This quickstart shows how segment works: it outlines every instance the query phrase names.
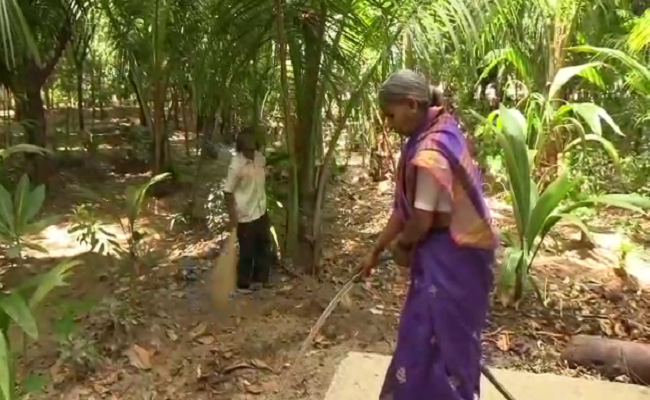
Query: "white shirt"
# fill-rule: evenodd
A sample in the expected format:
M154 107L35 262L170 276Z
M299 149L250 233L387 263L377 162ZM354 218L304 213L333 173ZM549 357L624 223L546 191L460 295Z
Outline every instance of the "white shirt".
M237 153L232 159L230 163L225 183L224 191L233 194L239 223L244 223L253 221L263 216L267 212L265 186L265 171L266 161L264 155L256 151L253 160L247 159L242 153Z
M428 172L421 168L417 168L416 174L416 184L414 206L417 209L425 211L433 211L449 213L452 212L452 208L451 197L449 193L441 187L440 183Z

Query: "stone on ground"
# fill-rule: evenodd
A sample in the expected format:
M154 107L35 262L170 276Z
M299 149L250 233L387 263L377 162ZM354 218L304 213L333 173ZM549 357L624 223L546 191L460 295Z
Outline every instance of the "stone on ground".
M495 376L510 392L518 400L594 400L598 399L617 400L650 400L650 389L642 386L611 382L573 378L550 374L538 374L508 370L491 369ZM332 383L326 395L325 400L377 400L390 359L390 357L374 354L351 352L338 367ZM503 396L483 377L481 400L503 400Z

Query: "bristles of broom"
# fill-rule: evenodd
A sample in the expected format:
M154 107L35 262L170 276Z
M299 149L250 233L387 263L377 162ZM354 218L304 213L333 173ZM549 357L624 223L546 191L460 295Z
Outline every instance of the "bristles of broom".
M213 305L216 309L221 310L225 309L229 305L231 294L236 290L236 280L238 256L236 246L236 230L233 230L230 235L226 240L223 247L224 251L219 257L212 270L210 281L210 293Z

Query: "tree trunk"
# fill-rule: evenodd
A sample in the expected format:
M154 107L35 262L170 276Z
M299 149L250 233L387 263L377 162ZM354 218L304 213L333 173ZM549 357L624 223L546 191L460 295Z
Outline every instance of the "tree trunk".
M46 122L44 105L39 84L30 83L23 94L15 94L16 100L16 107L20 116L26 135L27 142L31 144L45 148L47 144ZM45 183L53 169L46 157L35 155L28 156L33 160L33 169L31 178L37 183Z
M77 87L77 104L78 124L79 130L78 134L80 139L84 142L86 141L85 127L84 112L84 107L83 84L83 65L77 65L77 83L76 81Z
M153 95L154 99L153 104L153 124L152 131L154 138L154 165L153 170L154 174L160 174L166 169L165 144L165 121L164 96L165 92L162 82L156 82L154 85L154 91Z
M175 130L179 130L180 126L179 118L180 110L179 98L178 93L178 89L174 88L172 92L172 104L173 112L174 124Z
M561 355L562 359L568 362L569 366L573 367L582 366L595 369L608 378L613 379L622 375L628 375L634 383L646 384L650 383L650 344L629 342L593 336L580 335L572 338L567 347Z
M298 172L297 157L295 153L295 137L292 119L290 101L290 95L288 79L287 58L287 41L284 14L285 3L284 0L275 0L276 18L276 24L278 39L278 53L280 68L280 99L287 147L290 158L290 186L288 199L286 232L285 239L285 253L292 255L296 252L298 243L297 243L299 220L298 179Z
M186 157L190 157L191 153L190 152L190 145L189 140L190 142L189 133L189 122L187 110L187 105L184 101L182 105L181 104L181 108L183 115L182 117L183 121L184 139L185 151Z

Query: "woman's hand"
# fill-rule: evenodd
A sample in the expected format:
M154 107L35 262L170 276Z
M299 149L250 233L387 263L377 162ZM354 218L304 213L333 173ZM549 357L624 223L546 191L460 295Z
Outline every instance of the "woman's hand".
M398 266L403 267L408 267L410 264L412 253L412 251L407 249L400 245L399 241L395 241L390 248L392 255L393 260Z
M376 268L379 262L379 252L373 251L364 258L362 262L361 269L361 275L364 277L368 277L371 273L374 268Z

